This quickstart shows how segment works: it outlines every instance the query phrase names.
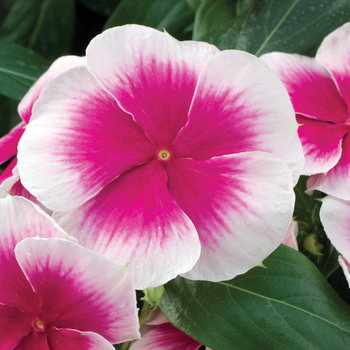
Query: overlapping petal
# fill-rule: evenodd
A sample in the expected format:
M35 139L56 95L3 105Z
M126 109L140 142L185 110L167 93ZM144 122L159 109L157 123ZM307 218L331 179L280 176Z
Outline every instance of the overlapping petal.
M348 125L341 124L327 123L327 122L315 120L310 118L297 115L297 119L298 123L303 124L298 128L298 133L302 144L305 157L305 165L302 171L303 174L308 175L319 173L326 173L337 164L342 154L342 141L349 129Z
M100 193L77 210L61 215L54 215L60 225L78 239L79 244L87 248L123 264L130 262L128 268L135 280L135 289L141 289L157 286L192 268L199 256L200 250L200 245L196 229L192 223L177 205L169 193L167 187L167 176L163 165L156 160L145 165L130 170L104 188Z
M320 211L320 218L323 225L326 233L332 244L343 257L348 261L350 260L350 201L343 200L330 196L328 196L322 199L322 205Z
M46 206L51 209L59 211L67 211L75 208L94 196L105 186L124 171L132 167L143 163L154 157L155 151L154 145L150 142L140 127L132 120L131 116L123 112L112 97L100 87L85 67L76 67L56 77L54 82L49 82L34 107L34 115L19 144L18 165L23 185ZM36 183L40 178L40 186Z
M298 250L297 236L298 234L298 224L296 221L292 220L292 222L291 222L287 232L282 242L284 244L296 250Z
M0 220L1 224L0 247L0 303L17 307L21 310L30 314L34 314L38 312L39 302L37 295L34 293L31 286L25 277L16 260L14 254L14 249L17 243L28 237L61 237L67 239L72 239L47 215L39 208L24 198L7 196L0 199Z
M196 42L180 42L169 35L150 28L134 25L129 25L108 30L92 40L87 49L87 60L88 68L105 89L116 98L122 109L131 114L148 136L156 145L161 146L171 143L181 128L186 123L188 112L201 70L207 61L219 52L217 48L209 44Z
M50 80L59 74L70 68L77 66L86 65L86 61L85 57L71 56L62 56L53 62L53 63L50 67L38 80L29 90L18 105L18 112L23 121L28 125L32 113L32 109L34 104L39 97L40 94L48 82Z
M177 159L169 163L168 170L169 181L168 185L170 194L195 225L201 242L201 256L194 268L183 276L192 279L216 281L230 279L261 263L282 241L286 233L290 222L294 201L294 197L290 172L284 162L275 156L262 152L247 152L239 154L219 157L204 161L197 161L189 159Z
M343 271L350 288L350 266L349 262L340 255L339 255L338 259L339 263L343 270Z
M17 152L17 146L18 142L22 135L24 131L24 127L25 123L21 122L15 127L7 134L0 138L0 164L1 164L9 159L14 156Z
M334 78L340 93L349 109L350 105L350 23L347 23L334 31L325 38L318 49L316 56L316 60L329 70Z
M307 193L312 193L314 189L321 191L333 196L343 199L348 200L350 199L350 136L348 133L344 138L342 144L342 153L338 163L330 170L325 174L318 174L311 176L307 182Z
M15 157L5 169L0 175L0 186L2 186L6 180L13 176L13 169L16 167L17 163L17 157Z
M288 91L296 113L319 120L328 121L339 123L345 122L349 118L347 107L343 99L342 99L332 78L325 68L313 58L296 54L289 54L277 52L272 52L259 57L270 66L282 81Z
M133 289L133 282L125 266L119 266L114 262L85 249L77 244L69 241L55 238L50 239L28 238L17 244L15 251L16 258L27 279L40 299L40 306L45 326L53 325L58 328L68 328L77 330L94 332L99 334L111 342L118 343L137 338L139 334L138 329L138 320L135 306L136 302L135 294L130 293Z
M297 134L297 125L294 112L287 93L281 82L262 61L250 54L239 51L224 51L211 58L203 69L199 79L194 98L190 109L188 121L173 143L176 157L191 158L198 160L205 160L215 156L251 151L264 151L278 155L288 164L294 164L292 168L294 180L296 181L304 161L301 146ZM286 151L294 143L293 154Z
M98 334L90 332L80 332L75 330L67 329L56 329L55 327L51 327L48 332L48 343L51 350L60 350L64 349L71 350L82 350L80 349L89 350L113 350L115 349L112 344Z
M47 343L47 339L45 333L41 332L34 331L30 333L19 342L13 349L14 350L51 350L48 345Z

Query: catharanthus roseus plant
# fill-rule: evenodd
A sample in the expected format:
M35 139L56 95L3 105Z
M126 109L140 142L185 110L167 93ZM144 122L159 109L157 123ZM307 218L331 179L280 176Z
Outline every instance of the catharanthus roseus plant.
M159 285L181 274L189 278L216 281L231 278L257 265L281 243L291 220L294 201L292 188L303 165L303 157L293 110L283 85L263 62L250 54L238 51L219 51L212 45L196 42L179 42L169 35L146 27L131 25L108 30L94 39L86 49L87 66L72 68L48 83L34 107L32 118L19 144L19 170L24 186L46 206L57 212L55 219L85 247L122 263L130 262L129 268L138 290Z
M110 350L114 349L111 343L117 343L137 338L139 334L135 298L132 279L125 266L119 266L114 262L91 252L80 246L70 237L47 215L24 198L7 196L0 199L0 326L0 350L31 350L96 349Z
M348 200L350 199L350 115L349 111L350 97L350 23L347 23L330 34L324 39L318 50L315 58L298 55L275 52L267 54L261 57L277 74L285 85L290 95L296 113L297 121L301 124L298 130L305 156L305 166L302 173L306 175L312 175L307 184L309 191L316 189L337 197Z

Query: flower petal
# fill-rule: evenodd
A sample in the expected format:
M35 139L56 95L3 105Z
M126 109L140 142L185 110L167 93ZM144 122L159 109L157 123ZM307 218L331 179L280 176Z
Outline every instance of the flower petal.
M298 128L298 133L302 144L305 157L305 164L301 174L310 175L318 173L325 173L335 166L338 162L342 153L342 140L343 138L349 130L349 126L342 124L327 123L327 122L315 120L310 118L297 115L297 119L298 123L303 124Z
M284 244L298 251L297 234L298 236L298 224L296 221L292 220L292 222L291 222L287 232L282 242Z
M326 233L332 244L343 257L348 261L350 260L350 201L343 200L330 196L328 196L322 199L322 205L320 211L320 218L323 225Z
M13 156L16 155L17 151L17 147L19 140L24 132L24 128L22 127L26 124L22 122L15 127L7 134L0 138L0 164L2 164Z
M349 289L350 287L350 265L347 260L345 260L340 254L338 258L339 263L343 270L343 272L349 285Z
M77 238L80 244L87 248L123 264L131 262L128 266L130 272L134 278L136 289L144 289L150 287L155 287L165 283L179 274L190 270L198 259L200 252L200 245L197 233L192 223L177 205L168 192L166 171L161 163L155 160L145 165L130 170L104 188L98 195L76 210L65 214L54 216L60 225Z
M349 115L346 104L340 95L334 82L328 71L313 58L296 54L290 54L275 52L260 56L260 58L271 67L281 80L285 86L290 96L295 112L318 120L327 121L332 121L336 123L341 123L346 121L349 117Z
M0 221L1 223L0 234L0 303L15 306L21 310L30 314L35 314L38 312L39 300L17 263L14 253L14 249L17 243L28 237L62 237L67 239L71 239L57 224L57 223L39 208L24 198L7 196L0 199Z
M340 158L337 164L330 170L325 174L317 174L310 177L307 182L307 189L306 193L311 194L315 189L324 192L327 194L346 200L350 200L350 137L349 133L343 138L342 147L342 153Z
M349 109L350 105L350 23L346 23L334 31L325 38L318 49L316 56L316 60L329 70L334 78L339 91Z
M195 350L199 349L202 345L197 341L187 335L178 329L168 322L154 327L145 334L144 334L140 340L138 340L131 345L130 350L179 350L177 349L186 350Z
M18 112L23 121L28 124L32 113L32 109L35 102L38 99L41 92L48 82L50 80L59 74L65 71L70 68L82 65L86 65L86 61L85 57L71 56L62 56L54 61L47 71L41 76L38 80L29 90L18 105Z
M201 73L189 114L188 121L175 140L173 144L176 157L191 158L198 160L205 160L215 156L251 151L264 151L275 154L287 162L292 169L295 183L304 163L301 145L297 135L297 125L294 112L288 95L283 85L267 65L253 55L239 51L230 50L221 52L209 60Z
M44 324L53 325L58 328L68 328L83 331L91 331L99 334L113 343L117 343L137 338L139 335L135 293L132 279L125 266L119 266L114 262L85 249L76 243L60 239L51 239L29 238L17 244L15 252L18 263L37 294L40 298Z
M201 243L201 256L194 268L183 276L187 278L214 281L227 280L245 272L249 269L260 264L282 241L291 222L294 202L291 174L284 162L275 156L267 153L259 152L249 152L238 154L218 157L205 161L197 161L189 159L179 159L169 162L168 171L169 180L168 185L170 193L181 208L193 222L197 230Z
M135 120L155 144L160 147L170 144L186 122L189 109L200 72L208 59L220 51L213 46L205 43L195 42L179 42L168 34L160 32L154 29L136 25L128 25L110 29L93 39L87 49L87 62L89 69L96 78L117 100L123 110L132 114Z
M114 99L100 87L92 76L87 71L86 67L76 67L58 76L49 82L34 107L33 116L19 144L18 165L20 175L23 185L47 207L53 210L62 211L67 211L75 208L94 196L107 184L127 169L136 165L141 164L154 157L156 150L139 126L132 120L131 116L121 111Z
M29 333L33 330L32 325L31 327L32 317L24 313L15 307L0 304L0 349L13 349L15 345L19 343L21 339L25 337Z
M98 334L90 332L81 332L76 330L68 329L56 329L55 327L51 327L49 331L48 337L48 341L50 350L83 350L113 350L115 349L111 343Z
M12 349L14 350L51 350L48 345L45 333L41 332L34 331L30 333L18 343L19 344Z

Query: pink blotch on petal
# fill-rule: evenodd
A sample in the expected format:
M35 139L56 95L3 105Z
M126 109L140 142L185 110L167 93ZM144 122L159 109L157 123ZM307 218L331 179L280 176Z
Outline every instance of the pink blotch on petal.
M302 144L305 157L305 165L302 171L303 174L310 175L317 173L326 173L337 164L342 154L342 140L349 130L349 126L342 124L334 124L316 120L299 115L297 115L297 119L298 123L302 124L298 129L298 133Z
M31 316L23 312L19 309L8 305L4 305L0 304L0 350L9 349L13 349L16 344L18 344L23 337L32 332L31 322L32 318Z
M345 122L349 117L347 107L340 95L335 84L327 70L313 58L308 57L296 54L289 54L277 52L272 52L259 57L270 66L282 81L286 88L290 96L295 112L314 119L339 123Z
M192 221L197 229L201 244L201 256L193 269L184 275L186 278L215 281L230 279L261 263L282 241L292 217L291 216L294 203L291 174L285 163L275 156L264 152L247 152L238 154L213 158L206 161L197 161L189 159L177 159L167 165L169 192L184 212Z
M76 67L67 72L62 74L55 78L55 83L49 82L34 107L35 118L31 121L19 144L18 166L23 185L47 207L57 211L66 211L74 209L96 195L100 190L124 171L134 166L145 163L154 157L156 149L148 139L142 130L133 120L130 116L122 111L113 97L103 90L85 67ZM40 177L40 187L36 184ZM20 168L27 168L24 173Z
M61 226L77 238L81 245L118 262L122 264L130 262L128 268L135 280L135 289L141 289L158 286L165 283L179 274L190 270L198 259L200 251L200 244L196 230L192 223L179 207L170 195L167 188L167 175L163 164L155 160L148 164L129 170L105 187L100 193L77 210L64 214L59 214L54 217Z
M180 42L168 35L151 28L134 25L128 25L107 30L92 40L87 49L87 62L89 69L103 87L115 97L121 107L127 112L132 114L135 120L142 128L151 140L158 146L171 143L181 128L186 123L188 112L201 70L208 60L219 52L217 48L206 43L194 42Z
M339 91L349 109L350 105L350 23L346 23L331 33L324 39L319 48L315 57L318 62L328 69L334 78Z
M50 239L28 238L17 244L15 252L18 263L40 299L40 306L44 323L48 326L52 325L58 328L68 328L83 331L96 332L114 344L137 338L139 334L136 307L136 298L133 292L134 288L132 278L127 272L126 267L120 266L114 262L85 249L79 245L62 239Z

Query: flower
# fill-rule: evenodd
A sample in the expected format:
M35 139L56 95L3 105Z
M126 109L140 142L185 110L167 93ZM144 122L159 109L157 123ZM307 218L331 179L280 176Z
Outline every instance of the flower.
M0 318L0 339L1 349L38 349L42 350L83 349L97 349L114 350L111 344L139 337L135 295L132 280L125 267L87 250L76 243L47 215L25 198L8 196L0 199Z
M172 325L158 309L150 310L150 313L145 323L141 328L141 332L142 336L140 340L137 340L131 345L130 350L176 350L180 349L191 350L197 350L203 345L187 335ZM207 348L205 349L209 350L211 349Z
M298 234L298 223L295 221L293 219L284 238L283 239L282 243L296 250L298 250L297 236Z
M85 64L85 58L76 56L62 56L54 61L49 68L29 90L18 105L18 112L22 122L15 127L6 135L0 138L0 164L4 163L14 156L14 158L6 168L0 175L0 185L2 185L7 178L13 177L11 181L11 187L6 186L6 190L13 195L20 195L25 197L40 205L41 205L34 196L29 193L22 185L16 169L17 159L16 155L18 143L31 116L33 106L47 82L60 73L72 67Z
M215 281L229 279L257 265L281 243L292 217L294 198L290 168L295 182L304 163L293 109L283 85L265 64L253 55L238 51L219 51L213 45L197 42L179 42L167 34L142 26L130 25L110 29L93 39L86 50L87 66L73 68L50 81L34 106L32 118L19 144L18 162L19 172L24 186L46 206L57 212L54 217L64 229L78 239L80 244L121 264L130 262L129 270L135 280L136 289L156 287L181 274L188 278Z
M350 104L350 23L346 23L326 37L320 45L315 58L308 57L295 54L288 54L276 52L264 55L260 58L269 65L280 78L289 92L296 114L297 121L301 124L298 130L305 156L305 166L301 173L305 175L313 175L307 182L308 194L316 189L339 198L350 200L350 137L349 133L350 123L349 105Z

